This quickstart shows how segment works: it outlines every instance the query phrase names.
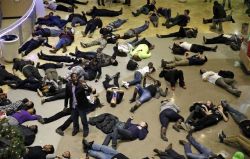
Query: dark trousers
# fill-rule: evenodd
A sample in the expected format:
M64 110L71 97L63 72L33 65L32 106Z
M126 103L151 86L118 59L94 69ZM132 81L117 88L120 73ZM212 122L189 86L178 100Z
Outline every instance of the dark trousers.
M83 130L86 131L89 129L88 124L87 118L87 114L86 110L82 110L78 108L74 109L72 109L71 116L73 123L73 127L74 131L79 131L79 116L80 116L83 127Z
M83 58L89 60L91 60L95 58L96 57L96 53L94 52L83 52L78 50L74 55L76 58Z
M91 23L87 23L86 27L85 28L84 34L85 32L85 34L92 33L94 32L97 26L97 25Z
M217 118L219 117L218 116L214 114L206 116L204 118L200 119L196 122L193 124L191 125L194 126L194 130L197 131L201 130L209 126L211 126L216 124L221 120Z
M115 128L113 132L107 135L103 143L103 145L107 145L108 146L112 138L112 145L116 145L115 146L117 145L117 141L118 139L125 140L133 140L132 134L129 130L121 128Z
M63 3L71 5L75 4L79 4L86 5L86 2L82 2L75 0L56 0L56 2Z
M184 159L186 158L182 155L181 155L171 148L172 149L168 149L163 152L161 152L157 154L160 158L161 159Z
M36 79L40 81L42 81L42 77L39 72L37 68L31 65L29 66L24 66L23 70L22 71L22 72L26 78Z
M106 16L104 17L113 17L121 15L121 12L120 11L116 11L104 9L96 9L93 14L96 16L102 17Z
M184 28L182 27L181 26L178 32L171 33L166 35L161 35L161 38L177 37L186 37L186 33Z
M47 61L62 62L66 62L69 63L77 61L76 60L68 56L58 56L48 55L41 53L43 54L38 54L39 59L47 60Z
M172 70L174 71L170 71L173 73L169 73L167 77L164 78L169 82L170 82L171 86L171 87L175 87L177 81L179 80L179 84L181 87L185 86L184 78L183 73L183 71L181 70Z
M39 47L41 44L39 41L32 39L28 41L21 46L22 47L18 49L19 54L20 53L24 51L25 51L25 55L29 54L29 53Z
M72 12L74 10L71 8L67 7L63 5L58 5L56 8L56 10L61 11L68 12Z
M105 4L104 0L97 0L99 6L100 5L102 4L103 5L105 5Z
M150 49L152 46L152 44L145 38L140 39L142 40L136 40L136 39L131 42L128 42L135 47L141 44L146 44Z
M1 69L0 67L0 85L15 83L20 81L22 80L18 77L10 73L4 69Z
M52 96L45 99L45 102L49 102L61 99L64 99L65 97L65 92L61 92L61 93L56 94Z
M116 76L113 81L115 83L111 84L110 83L111 80L107 79L106 78L104 82L103 80L103 85L106 90L109 88L114 87L119 87L118 79Z
M207 51L213 51L214 48L205 46L204 45L192 44L191 48L190 49L191 52L197 53Z
M71 114L71 109L70 108L66 108L68 109L59 112L52 116L48 118L42 118L44 119L44 123L49 123L57 120L65 116L67 116Z
M166 109L162 111L159 116L161 125L162 127L166 127L167 128L170 121L175 122L179 120L180 118L183 122L184 118L183 117L171 109Z
M18 89L25 89L33 91L37 91L37 88L38 90L41 86L41 82L33 79L26 79L22 81L17 84L16 87Z
M230 40L228 38L224 37L223 38L223 34L221 35L210 39L206 39L205 45L206 44L226 44L230 43Z
M46 63L44 64L35 66L38 67L36 68L42 69L46 71L48 69L52 69L61 68L64 66L61 64L50 63Z

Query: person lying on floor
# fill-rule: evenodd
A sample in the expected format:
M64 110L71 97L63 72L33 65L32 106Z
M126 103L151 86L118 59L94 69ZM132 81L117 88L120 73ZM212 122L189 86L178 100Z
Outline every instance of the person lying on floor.
M179 143L184 146L184 150L186 155L189 159L195 159L199 158L210 159L226 159L220 154L216 154L209 149L207 148L203 145L197 142L191 134L188 134L186 138L187 138L188 142L184 140L179 140ZM200 153L197 154L193 153L191 149L191 145L193 145L196 150Z
M127 89L131 86L138 84L140 84L143 78L146 74L150 74L156 71L155 70L155 69L152 62L149 62L148 65L140 69L136 70L134 74L134 78L133 80L128 82L124 81L122 81L123 88L124 86Z
M120 76L120 72L118 72L113 76L112 77L106 74L105 80L103 81L103 85L106 91L106 98L108 103L110 103L111 107L115 107L117 104L121 103L122 99L123 99L124 91L119 88L119 85L118 80ZM110 84L110 83L113 78L113 84Z
M131 41L127 42L128 41L124 42L123 42L116 44L117 45L113 47L114 53L117 56L126 57L127 55L128 54L134 50L138 45L142 44L146 44L148 46L149 50L155 49L154 48L155 46L149 42L146 38L139 39L137 34L135 39Z
M205 116L190 124L186 124L186 129L193 132L195 131L199 131L210 126L218 124L221 120L224 120L226 123L229 119L228 118L228 114L225 109L224 109L222 105L218 105L211 108L211 110L206 109L206 107L204 107L203 111L205 114Z
M113 17L117 16L122 15L123 11L122 7L119 11L115 11L106 9L99 9L95 6L92 6L94 7L85 13L89 16L92 16L97 17L95 16L104 17Z
M170 83L171 87L171 88L174 92L175 88L175 86L178 80L179 80L179 86L183 88L184 89L186 89L186 86L185 85L183 71L181 70L179 70L174 67L164 67L162 71L160 72L159 77L162 78L162 77L167 81Z
M14 63L12 68L14 75L16 71L18 71L22 72L24 76L28 79L32 79L40 81L42 81L42 79L43 79L38 70L34 65L34 61L30 60L26 60L17 58L15 58L14 57L13 62Z
M165 97L166 97L168 90L167 86L164 92L162 88L161 87L161 82L157 80L156 80L152 77L147 74L147 75L144 76L143 85L143 87L139 84L136 85L134 91L132 98L130 99L130 103L136 102L136 103L130 110L130 112L134 113L142 104L150 100L154 97L158 99L160 96ZM146 83L147 78L153 81L153 84L150 84ZM139 97L137 100L136 98L138 93Z
M121 38L119 34L114 34L110 33L110 34L101 35L101 38L99 38L87 43L81 42L80 43L83 48L86 48L98 45L100 45L100 47L98 48L103 49L105 48L107 44L116 44L118 40L119 39Z
M239 111L234 108L236 107L231 106L226 100L222 100L221 103L222 106L224 107L234 120L239 126L242 132L246 137L250 138L250 119L248 119L248 117Z
M67 48L66 47L71 45L73 43L74 39L74 33L73 33L71 28L65 27L64 30L64 32L59 35L59 40L56 45L56 46L52 48L54 49L49 51L52 53L55 53L62 48L63 48L62 54L63 53L67 52Z
M171 17L171 9L169 8L160 7L157 9L157 13L159 16L163 16L167 22L168 21ZM166 24L166 22L164 23L162 24Z
M202 53L198 53L200 54L190 56L187 52L184 58L178 56L174 56L174 60L172 61L165 61L163 58L161 61L161 67L169 67L182 66L186 66L201 65L205 64L207 61L207 57Z
M129 54L130 54L131 58L132 59L136 61L140 61L144 59L146 59L150 57L152 56L150 55L152 55L148 46L149 45L143 44L139 44L137 47L132 50L131 50Z
M233 147L234 147L243 151L244 152L250 157L250 139L247 138L241 135L232 135L230 136L226 135L222 130L218 135L220 143L223 143L228 146Z
M24 144L25 146L29 146L32 145L36 137L36 135L38 131L38 126L36 125L25 126L23 125L16 125L15 128L18 129L21 134L21 136L22 136L24 140Z
M108 134L107 135L102 145L104 145L108 146L111 140L112 140L112 147L113 149L117 149L117 140L121 140L132 141L137 139L142 140L144 140L146 137L148 133L148 125L147 123L143 121L138 124L132 124L131 122L133 119L133 117L130 117L127 121L123 127L119 127L114 129L112 133Z
M139 8L139 9L136 10L136 12L132 12L132 15L136 17L140 15L141 14L143 14L148 15L150 11L156 11L157 10L155 4L156 6L156 2L157 1L153 0L151 3L150 0L147 0L147 3Z
M102 20L98 17L94 16L92 16L92 20L91 18L87 23L84 31L81 31L82 34L84 38L85 37L86 37L88 33L90 35L87 37L92 38L93 35L95 30L96 30L97 26L99 28L101 28L103 24Z
M77 9L78 7L74 4L87 5L88 3L88 1L82 2L84 1L72 0L55 0L57 4L58 3L63 3L68 4L72 6Z
M64 31L60 29L44 28L43 29L42 25L38 25L36 26L35 26L33 31L32 34L33 37L37 36L48 37L57 37Z
M194 27L195 28L191 28L185 27L185 28L181 26L180 27L178 32L174 32L166 35L161 35L157 34L155 35L159 38L167 38L171 37L182 38L188 37L186 38L196 38L198 33L198 28Z
M186 42L179 42L179 44L177 43L172 44L175 45L182 47L185 51L184 53L183 51L183 54L188 51L195 53L197 53L207 51L211 51L216 52L216 51L218 47L217 45L214 47L209 47L202 45L196 44L192 44L185 41Z
M27 55L32 51L36 49L41 46L45 46L49 48L53 48L52 47L48 42L48 38L46 37L42 37L41 35L37 36L33 36L34 34L33 35L32 33L32 38L26 42L18 49L18 53L21 54L22 58L23 57Z
M53 156L54 156L54 146L52 145L45 145L42 147L43 146L38 146L26 147L26 151L23 157L23 159L47 159Z
M185 11L184 9L184 14L182 15L177 14L177 16L173 18L171 17L168 19L166 19L166 22L161 25L166 26L166 28L170 28L176 25L182 26L184 26L182 27L187 26L188 22L189 24L190 18L189 16L190 10L186 9ZM171 13L170 14L171 16Z
M164 151L162 151L156 148L153 150L153 151L157 154L155 155L160 157L160 159L184 159L186 158L182 155L181 155L172 148L172 143L170 143Z
M185 123L191 124L200 119L206 116L207 114L204 112L208 111L212 111L212 109L216 106L209 100L208 100L205 102L202 101L194 102L189 108L190 113L186 119Z
M160 135L162 140L167 141L168 141L168 138L166 136L166 132L170 121L171 122L175 122L180 123L184 121L184 119L180 114L179 116L180 109L181 108L172 101L168 99L164 99L166 100L161 101L160 112L159 117L161 125L161 131ZM175 130L179 131L179 128L176 126L180 124L177 124L173 125L173 127Z
M62 68L63 67L63 63L45 63L41 65L39 61L36 66L39 69L43 69L45 72L46 79L49 81L53 81L52 80L56 82L58 82L59 78L58 74L56 69L58 68Z
M239 36L235 34L228 35L226 34L219 34L221 35L211 38L207 38L204 36L203 35L203 40L204 44L224 44L228 45L235 51L239 51L243 40L242 37Z
M26 110L30 109L34 107L34 103L26 98L22 99L24 100L19 100L10 104L3 106L0 107L0 111L7 113L5 114L7 115L11 115L16 112L20 110Z
M72 7L68 7L61 4L58 4L52 1L44 1L44 7L50 10L55 11L71 12L74 12L74 8Z
M218 74L218 73L212 71L208 71L204 69L202 69L201 68L200 73L202 77L202 80L206 82L207 81L220 87L224 89L228 92L236 96L236 97L240 97L240 96L242 92L237 88L236 89L235 83L236 81L234 79L230 78L224 78L219 75Z
M135 37L144 31L148 29L150 21L149 23L149 21L145 21L145 23L143 25L136 28L132 28L126 31L123 36L120 37L123 39L128 39L134 37Z
M15 83L19 81L21 81L21 79L17 76L11 73L6 70L4 65L0 64L0 75L1 73L0 80L0 86L7 84Z
M74 56L77 58L83 58L87 60L92 60L93 58L97 58L98 62L99 64L100 62L101 67L104 67L112 65L113 66L117 66L118 64L118 63L116 59L116 55L115 53L111 56L107 54L103 53L102 54L102 49L98 48L96 52L91 51L87 52L82 51L78 50L78 49L76 46L75 53L69 53L69 55Z
M152 21L152 23L154 27L158 27L159 19L159 17L157 13L155 12L151 12L153 13L149 13L149 19L151 23Z
M7 105L11 104L12 103L10 99L8 99L7 95L8 94L4 92L2 88L0 88L0 109L1 111L1 107Z
M40 97L46 97L41 99L41 104L45 104L44 103L58 100L66 98L65 97L65 88L60 88L62 89L58 89L53 92L42 92L42 96Z
M75 13L71 13L68 18L67 21L70 22L71 22L71 26L73 27L77 27L76 26L78 23L81 27L82 26L87 24L87 19L86 14L82 11L81 13L83 14Z
M126 23L128 19L118 19L110 23L106 26L102 27L100 30L100 34L104 35L111 34L113 32L117 31L119 27L120 27L125 23Z
M11 125L20 125L27 121L37 120L42 117L40 115L36 115L36 110L33 108L31 108L27 110L20 110L11 115L6 117L7 121L8 119L8 124Z
M68 22L67 20L61 19L61 17L57 15L53 15L55 14L52 12L48 13L50 14L43 16L45 17L40 17L38 18L36 23L34 24L45 25L51 27L56 26L61 29L65 28L64 27Z
M54 55L49 55L45 54L41 51L37 54L38 56L38 58L43 60L57 62L61 63L59 62L72 63L78 64L82 61L80 60L79 59L68 56Z
M104 145L102 145L94 143L94 141L90 142L86 141L88 140L83 139L82 143L83 145L83 149L86 154L86 159L89 159L88 155L94 158L103 159L130 159L124 155L125 154L120 153L112 148L108 146Z

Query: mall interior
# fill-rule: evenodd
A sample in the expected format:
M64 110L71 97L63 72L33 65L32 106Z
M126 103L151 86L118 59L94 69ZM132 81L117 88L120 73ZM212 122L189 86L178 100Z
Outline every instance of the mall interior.
M31 159L62 158L83 159L87 158L108 159L121 159L125 158L134 159L152 158L171 159L208 159L212 158L241 159L250 159L250 81L249 77L250 69L250 38L249 34L250 6L250 0L111 0L0 0L0 62L1 66L0 71L0 159ZM38 69L41 79L36 78L30 73L38 68L37 64L51 63L62 66L56 69L58 80L51 82L43 69ZM76 50L94 54L90 61L81 59L73 65L64 61L58 64L59 58L48 57L46 60L40 57L41 52L47 55L65 57L70 60L76 57ZM87 104L79 104L82 99L88 101L88 106L93 104L94 95L101 101L96 109L87 113L88 127L88 136L81 120L87 110L77 110L80 105L85 108ZM19 50L28 41L43 37L51 47L44 46L44 42L27 53ZM97 62L100 78L89 80L84 76L87 68L91 66L92 61ZM103 81L112 79L118 77L119 88L111 89L112 95L108 101L108 91L104 89ZM79 120L80 128L72 135L75 129L71 123L63 132L58 132L58 127L68 120L76 122L75 115ZM57 35L34 35L35 30L39 27L60 31ZM64 26L42 22L47 20L51 12L65 22ZM87 19L86 23L73 25L68 15L75 13L76 21L83 12ZM49 102L43 100L50 97L63 87L63 95L60 99ZM100 67L106 60L94 57L102 57L103 53L112 60L116 60L118 64L110 64L106 67ZM20 126L37 125L39 132L29 134ZM27 105L22 99L33 101L36 116L27 110ZM190 56L206 57L206 61L200 64L190 62ZM57 48L66 34L72 36L74 40ZM137 68L129 71L127 64L131 59L138 64ZM94 119L105 120L100 118L104 115L109 115L111 119L106 119L105 123L95 124ZM88 12L95 6L100 10L100 14L89 16ZM10 79L5 79L6 71L20 79L14 82ZM45 124L44 120L58 113L60 118ZM115 106L111 104L117 97L119 91L124 93L120 100ZM148 40L133 46L130 42L136 38ZM182 53L176 53L173 48L174 44L185 49ZM28 61L32 64L24 65L25 61L18 66L14 65L13 60ZM87 27L91 27L95 29L92 34L84 35ZM161 98L156 98L155 94L159 92L159 82L163 91ZM106 146L102 145L105 139L111 135L111 143ZM141 78L134 85L125 83L135 78ZM117 26L109 23L119 20L125 20L121 25ZM164 78L160 78L161 71L170 71ZM97 91L88 94L85 85ZM100 18L103 24L98 26L93 20ZM65 102L69 99L69 110L65 113ZM30 114L29 119L21 115L22 110ZM77 75L78 83L74 86L72 76ZM175 32L179 34L172 37L160 37ZM222 39L210 43L207 41L215 37ZM53 145L55 152L47 152L51 147L43 145ZM104 34L101 30L105 27L109 29L108 34ZM25 73L24 68L28 66L34 69ZM135 102L131 101L136 91L138 94ZM187 18L184 24L178 22L182 18ZM23 145L25 140L32 140L32 143ZM151 97L142 102L143 95ZM22 82L34 81L25 85L20 86ZM21 108L17 108L17 103L22 100ZM154 71L147 64L153 63ZM226 14L222 17L216 17L216 14ZM130 112L134 105L138 110ZM77 67L82 68L84 73L78 71ZM131 34L130 38L125 38L127 33ZM209 71L201 75L201 70ZM184 64L180 62L180 58L185 60ZM132 125L126 120L132 119ZM114 139L118 139L118 143L114 144ZM195 114L189 121L190 114ZM93 46L88 43L96 41ZM125 56L118 55L117 50ZM143 85L146 78L147 85ZM159 8L165 11L160 13ZM224 72L223 76L218 72ZM85 90L81 92L75 89ZM192 35L188 34L191 29ZM235 119L241 118L240 122ZM114 36L118 37L113 41Z

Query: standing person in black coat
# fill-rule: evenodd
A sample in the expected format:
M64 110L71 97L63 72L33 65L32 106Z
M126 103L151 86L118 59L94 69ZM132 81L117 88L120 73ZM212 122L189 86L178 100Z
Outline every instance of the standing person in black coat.
M90 104L85 93L86 92L85 87L86 89L86 85L79 81L78 75L76 73L72 73L71 76L71 82L67 83L66 88L66 92L65 103L64 105L66 109L69 101L70 107L72 111L71 112L71 117L73 121L73 129L72 136L75 136L79 131L79 123L78 119L80 115L83 127L83 136L86 137L88 136L89 130L88 123L87 119L86 108L88 108ZM90 89L92 88L87 88Z
M214 17L213 15L213 19L219 19L226 18L226 12L223 6L224 5L221 5L218 1L214 1L213 11ZM223 30L222 26L222 22L215 23L213 20L213 26L212 24L211 29L216 29L216 25L219 25L219 31L222 31Z

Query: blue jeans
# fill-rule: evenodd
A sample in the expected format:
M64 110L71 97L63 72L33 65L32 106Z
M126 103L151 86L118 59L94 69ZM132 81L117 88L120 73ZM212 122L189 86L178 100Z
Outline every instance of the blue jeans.
M50 29L50 36L53 37L57 37L64 31L60 30L54 29Z
M140 84L137 84L136 87L137 90L139 95L139 99L138 100L141 104L146 102L150 100L152 98L151 94L147 89L143 88L142 88Z
M227 110L235 121L235 122L239 124L240 122L246 120L247 118L244 114L235 109L231 106L228 104L226 108Z
M75 27L75 26L78 22L82 27L82 25L86 25L87 22L82 19L78 17L74 17L72 20L72 22L71 26L74 27Z
M89 149L88 154L91 156L95 158L102 159L110 159L117 154L118 154L118 152L110 147L104 145L94 144L92 146L92 150L90 150Z
M130 87L132 85L140 84L142 79L143 78L141 73L137 71L134 73L134 80L128 82Z
M115 27L113 28L118 28L126 22L127 22L127 19L121 20L123 19L119 19L113 22L109 23L109 25Z
M191 159L208 159L210 155L211 156L215 154L209 149L204 146L196 141L191 135L188 139L190 143L190 144L188 143L184 145L184 148L186 156ZM192 145L197 149L200 154L196 154L192 153L191 146Z
M149 26L146 22L145 24L137 28L134 28L133 30L135 34L139 34L147 29L148 29Z
M70 45L72 41L68 38L60 38L55 48L58 49L62 48L65 44L67 46Z

